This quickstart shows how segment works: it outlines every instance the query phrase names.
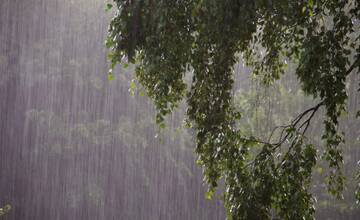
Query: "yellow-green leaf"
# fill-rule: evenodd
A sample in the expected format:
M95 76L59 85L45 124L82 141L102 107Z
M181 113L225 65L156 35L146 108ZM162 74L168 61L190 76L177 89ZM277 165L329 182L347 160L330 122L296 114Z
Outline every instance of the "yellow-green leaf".
M114 77L112 73L109 73L108 76L108 81L110 81L114 80Z

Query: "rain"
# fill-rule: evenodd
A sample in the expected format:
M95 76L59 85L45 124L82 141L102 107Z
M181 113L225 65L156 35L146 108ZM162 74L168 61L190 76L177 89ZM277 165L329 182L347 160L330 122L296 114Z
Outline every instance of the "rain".
M0 208L5 206L6 212L0 218L6 220L203 220L225 220L225 212L221 198L221 184L213 200L206 199L207 186L203 182L202 168L196 164L195 142L192 130L184 126L186 104L181 102L180 108L167 118L165 128L161 129L155 122L156 110L143 90L134 79L134 66L118 66L113 72L113 78L108 77L109 62L107 57L108 51L104 44L112 12L105 12L106 2L101 0L0 0ZM234 69L236 77L234 92L234 103L245 115L240 122L246 133L267 136L273 126L289 120L308 106L312 106L315 102L301 93L296 78L288 76L268 88L261 87L258 78L250 76L249 70L240 62ZM359 144L360 130L359 121L346 116L341 122L346 131L345 164L345 173L349 182L343 200L338 201L326 194L326 188L317 176L322 176L326 167L315 167L313 188L317 201L317 220L331 220L360 219L360 212L353 196L355 184L353 177L356 171L356 161L360 160ZM356 82L360 77L354 74L349 82L349 115L360 108ZM319 142L321 119L310 126L310 134ZM276 116L268 117L274 112L282 112Z

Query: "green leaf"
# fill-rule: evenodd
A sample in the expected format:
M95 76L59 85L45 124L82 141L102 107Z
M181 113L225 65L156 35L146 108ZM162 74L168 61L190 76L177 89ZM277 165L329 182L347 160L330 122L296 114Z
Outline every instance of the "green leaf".
M322 167L318 167L317 170L317 171L319 174L323 174L324 172L323 168Z
M107 39L105 42L106 49L107 48L111 48L114 44L114 43L111 39ZM111 59L112 57L108 55L108 58Z
M130 88L131 90L135 90L136 88L136 84L134 80L133 79L130 83Z
M111 3L107 3L106 6L105 11L107 12L111 10L113 6Z
M214 190L208 190L210 191L206 192L206 199L211 200L212 199L214 194Z
M134 80L133 79L130 83L130 85L129 90L128 90L131 96L134 96L135 94L136 84Z
M313 0L309 0L309 3L308 1L310 9L312 9L314 5L314 4Z
M159 127L160 129L164 129L166 127L165 122L164 124L163 122L159 124Z
M313 10L314 4L313 0L309 0L309 5L308 3L309 7L309 14L311 18L313 15Z
M113 81L114 79L114 77L112 73L109 73L108 76L108 81Z

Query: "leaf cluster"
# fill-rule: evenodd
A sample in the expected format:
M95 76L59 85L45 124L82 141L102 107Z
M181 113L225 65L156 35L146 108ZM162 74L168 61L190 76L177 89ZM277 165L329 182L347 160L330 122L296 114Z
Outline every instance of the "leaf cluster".
M340 197L344 184L344 179L341 171L343 159L340 147L344 141L338 127L338 118L345 108L347 102L346 83L347 76L355 71L359 71L360 61L360 47L359 26L360 2L352 0L306 0L296 1L282 0L278 1L258 0L194 0L172 1L148 0L114 0L117 11L110 25L108 38L106 44L111 50L112 69L126 58L136 65L136 77L154 103L158 111L157 123L161 125L165 116L178 106L180 100L187 99L187 117L196 133L196 151L199 163L204 169L204 178L209 186L209 198L215 192L219 180L223 178L225 185L224 200L229 219L312 219L314 215L313 198L309 191L312 169L317 161L317 154L314 146L305 139L306 131L314 115L320 107L325 107L326 114L323 120L325 132L322 138L326 144L324 156L331 169L328 179L329 192ZM305 93L321 100L319 104L303 112L288 125L282 128L281 141L274 143L243 135L236 123L241 117L241 112L237 112L233 105L234 66L241 56L252 69L254 74L261 76L267 84L280 78L289 60L298 64L295 73L299 80ZM191 72L192 80L188 87L185 81L185 74ZM250 153L254 147L260 149L254 156Z

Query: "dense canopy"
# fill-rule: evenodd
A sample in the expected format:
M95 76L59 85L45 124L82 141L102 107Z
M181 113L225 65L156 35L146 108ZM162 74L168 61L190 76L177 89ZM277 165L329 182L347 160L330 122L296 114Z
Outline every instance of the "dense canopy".
M125 65L126 59L136 65L136 78L146 91L148 96L153 100L158 111L157 121L162 128L165 117L176 108L181 100L186 99L188 123L196 133L196 151L199 163L203 167L205 179L209 186L208 197L212 196L221 180L225 188L223 197L228 219L312 219L314 215L314 199L309 190L313 168L321 157L328 162L329 170L327 181L329 192L339 198L344 187L342 171L343 158L340 147L344 144L343 134L339 127L339 117L346 109L347 98L346 85L349 74L358 74L360 65L360 2L356 0L275 0L178 0L174 1L158 0L114 0L116 13L110 25L108 38L106 44L111 50L109 57L111 64L109 79L113 78L113 70L118 63ZM236 111L233 104L234 66L238 62L243 62L251 69L253 74L262 78L265 86L281 78L289 62L296 65L295 73L300 82L305 93L319 100L318 104L304 111L286 125L274 128L272 135L266 140L244 135L237 124L243 113ZM326 113L323 119L324 132L322 137L326 150L320 155L316 147L306 137L306 132L314 116L321 107ZM188 74L192 76L192 81L188 84L184 77Z

